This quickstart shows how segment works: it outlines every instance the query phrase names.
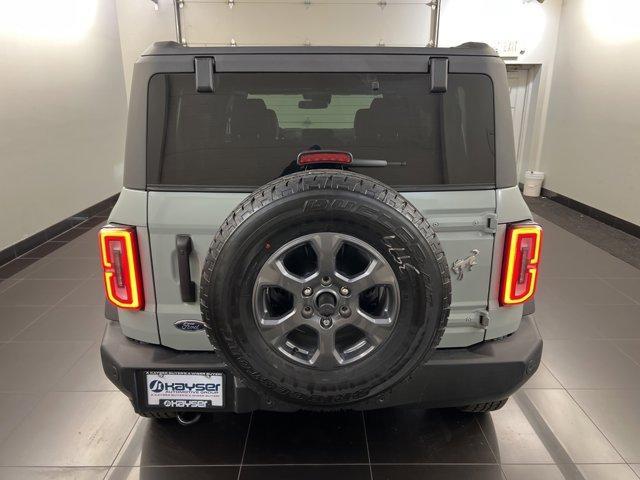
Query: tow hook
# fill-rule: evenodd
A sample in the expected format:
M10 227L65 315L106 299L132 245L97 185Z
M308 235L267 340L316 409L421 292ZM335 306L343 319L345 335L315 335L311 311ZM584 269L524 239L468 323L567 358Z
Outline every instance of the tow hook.
M201 418L201 414L197 413L187 412L177 413L177 420L179 424L183 426L187 426L192 425L198 422Z

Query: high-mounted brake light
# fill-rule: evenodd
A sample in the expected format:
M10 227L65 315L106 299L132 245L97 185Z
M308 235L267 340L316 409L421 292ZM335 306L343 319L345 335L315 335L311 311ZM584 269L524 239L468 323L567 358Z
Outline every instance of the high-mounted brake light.
M352 154L348 152L313 150L311 151L305 151L300 153L297 158L297 162L300 166L326 163L339 164L351 164L353 160Z
M502 274L500 298L500 304L504 306L520 304L532 298L535 292L538 277L542 238L542 228L535 223L509 225L507 229Z
M99 236L100 250L106 296L109 301L119 308L139 310L144 309L144 301L137 241L135 229L131 227L122 227L106 226L100 230Z

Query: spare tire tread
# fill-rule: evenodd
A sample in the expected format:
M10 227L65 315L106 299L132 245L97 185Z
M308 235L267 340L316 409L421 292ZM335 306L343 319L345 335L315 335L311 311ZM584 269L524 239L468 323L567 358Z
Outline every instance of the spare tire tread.
M258 189L238 205L221 226L212 241L203 269L200 290L200 303L202 315L207 325L206 332L214 348L221 348L210 327L213 321L213 316L209 306L208 295L212 280L212 273L217 259L226 243L236 229L256 211L278 200L303 191L316 190L346 190L366 195L382 202L394 209L410 221L422 234L424 239L429 245L435 257L442 280L442 303L441 314L431 339L426 339L435 348L440 342L445 330L449 314L451 295L451 282L445 255L437 235L425 217L401 195L383 184L371 178L353 172L334 170L312 170L278 178ZM276 390L277 386L271 379L261 379L256 376L256 372L251 372L252 379L259 381L264 388ZM227 362L232 372L240 377L246 377L250 372L241 370L231 362ZM258 391L258 395L265 396L265 392Z

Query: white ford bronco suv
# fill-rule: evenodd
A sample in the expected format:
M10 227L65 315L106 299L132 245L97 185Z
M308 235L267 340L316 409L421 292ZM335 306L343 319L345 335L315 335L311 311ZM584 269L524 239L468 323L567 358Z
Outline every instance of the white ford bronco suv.
M105 373L131 401L139 415L187 420L201 413L214 411L371 409L402 405L430 408L456 407L473 412L495 410L538 369L543 344L530 318L541 252L542 229L535 224L518 188L505 63L487 45L470 43L454 48L195 48L164 41L149 48L135 65L127 134L124 186L100 238L108 321L100 350Z

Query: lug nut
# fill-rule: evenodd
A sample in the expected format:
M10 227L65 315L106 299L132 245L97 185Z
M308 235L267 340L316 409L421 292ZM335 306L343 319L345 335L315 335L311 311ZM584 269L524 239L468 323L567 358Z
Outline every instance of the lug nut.
M350 290L345 286L342 286L340 289L340 294L343 296L348 296L350 294Z
M323 278L322 276L321 283L325 286L327 286L331 284L331 278L328 276L324 276Z
M323 328L330 328L332 325L332 319L329 317L322 317L320 323Z
M311 317L313 313L313 309L309 306L305 306L302 311L302 313L303 317L308 318L310 318Z
M348 317L351 315L351 311L349 307L347 306L342 306L339 311L341 316L344 317Z
M305 296L307 297L312 295L313 291L314 290L310 287L304 287L302 291L303 296Z

